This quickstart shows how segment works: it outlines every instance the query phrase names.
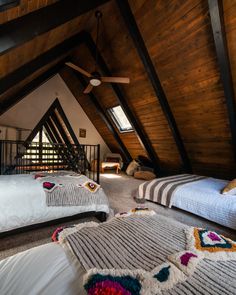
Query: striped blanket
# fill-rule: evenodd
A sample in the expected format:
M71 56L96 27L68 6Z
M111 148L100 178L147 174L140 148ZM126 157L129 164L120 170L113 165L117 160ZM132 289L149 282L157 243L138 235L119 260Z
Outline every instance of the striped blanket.
M84 287L89 294L103 294L98 292L99 285L102 281L100 292L106 287L112 286L119 291L121 287L128 288L127 293L121 291L119 294L151 295L156 294L172 295L209 294L213 295L230 294L236 294L236 245L231 240L232 251L227 259L216 250L217 260L210 257L204 258L204 253L193 250L192 229L182 224L163 216L153 215L155 216L133 216L122 218L115 218L103 224L88 223L78 225L77 231L64 236L61 242L85 270ZM225 245L230 242L215 233L203 231L202 236L209 250L209 237L213 246L218 245L220 238L223 242L221 251L225 252ZM105 292L104 294L114 294Z
M62 176L48 176L36 179L41 183L46 195L46 202L47 206L79 206L102 205L108 205L108 200L102 188L96 183L89 179L83 175L66 175Z
M139 187L138 194L138 198L142 199L144 198L151 201L156 202L160 204L168 207L171 208L172 204L173 197L176 191L182 186L186 184L206 178L207 177L187 174L183 174L181 175L176 175L163 178L156 179L142 183Z

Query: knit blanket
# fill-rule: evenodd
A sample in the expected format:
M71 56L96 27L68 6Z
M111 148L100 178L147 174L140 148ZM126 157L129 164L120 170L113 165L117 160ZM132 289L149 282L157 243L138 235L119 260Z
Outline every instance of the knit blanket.
M236 286L236 243L217 234L206 230L190 228L184 225L161 216L156 215L152 216L134 216L115 218L103 224L89 223L81 224L63 234L60 242L84 268L86 272L84 279L84 287L89 295L102 294L141 295L168 294L184 295L189 294L235 294ZM199 247L199 239L201 242Z
M108 200L102 188L96 183L89 179L83 175L66 175L62 176L48 176L36 179L41 183L46 195L46 202L47 206L78 206L101 205L108 205Z
M173 197L177 189L186 184L206 178L207 177L187 174L183 174L181 175L176 175L168 177L156 179L149 181L140 184L138 194L138 198L142 199L144 198L151 201L156 202L160 204L168 207L171 208L173 202Z

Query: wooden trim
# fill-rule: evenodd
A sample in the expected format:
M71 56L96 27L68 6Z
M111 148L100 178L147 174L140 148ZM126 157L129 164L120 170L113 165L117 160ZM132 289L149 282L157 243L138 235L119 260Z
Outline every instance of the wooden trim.
M91 92L87 95L89 96L91 101L95 107L97 111L97 112L107 127L110 131L117 142L119 146L122 153L125 157L126 162L128 163L133 160L132 159L131 155L122 141L118 133L111 122L111 121L104 110L103 109L96 96ZM74 72L75 75L80 82L83 87L86 87L87 84L84 79L81 75Z
M208 0L211 24L214 40L218 63L222 82L225 96L230 126L232 141L234 153L236 159L236 113L235 96L231 71L229 58L228 53L227 42L225 34L224 20L223 15L223 4L221 0Z
M174 139L180 155L183 165L184 170L189 173L192 171L190 162L184 145L173 114L171 110L164 91L154 66L143 39L138 27L136 21L129 4L128 0L121 0L123 1L115 0L120 10L122 16L127 27L136 49L143 64L157 97L163 112L167 120Z
M68 54L68 51L75 49L79 45L80 45L84 38L84 31L75 35L56 46L45 52L29 62L25 64L11 73L1 79L0 88L0 95L6 91L38 70L43 67L50 63L61 56Z
M36 78L32 81L27 84L17 93L11 96L1 103L0 104L0 116L20 101L26 96L28 95L41 85L44 83L59 72L66 62L63 60Z
M0 27L0 55L1 55L14 48L32 39L57 27L69 21L74 18L79 16L109 1L107 0L88 0L84 1L72 0L60 0L55 3L30 13L26 15L3 24Z
M123 92L121 87L117 84L111 82L111 86L116 95L118 100L135 131L139 139L139 140L143 147L146 151L155 168L155 172L159 175L163 175L163 171L161 170L159 160L157 155L152 145L150 140L133 113L126 100ZM96 58L96 46L92 38L88 32L85 37L85 43L94 59ZM112 76L112 74L109 69L105 61L99 51L98 52L98 64L101 69L106 76Z

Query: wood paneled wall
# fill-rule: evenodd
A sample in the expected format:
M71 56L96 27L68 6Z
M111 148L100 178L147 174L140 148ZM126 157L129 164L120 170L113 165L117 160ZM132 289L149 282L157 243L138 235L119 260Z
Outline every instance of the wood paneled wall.
M201 0L178 1L130 0L130 4L140 30L157 71L181 134L195 173L216 176L226 178L235 176L236 170L231 141L227 111L225 105L225 99L219 73L209 18L207 1ZM163 166L173 170L178 170L180 166L180 159L170 131L146 74L145 70L138 57L133 44L114 1L104 7L103 14L102 53L114 75L127 75L131 77L131 84L127 87L123 87L128 101L154 146ZM105 95L104 100L109 102L110 98ZM233 45L229 45L235 47L235 42L231 36Z

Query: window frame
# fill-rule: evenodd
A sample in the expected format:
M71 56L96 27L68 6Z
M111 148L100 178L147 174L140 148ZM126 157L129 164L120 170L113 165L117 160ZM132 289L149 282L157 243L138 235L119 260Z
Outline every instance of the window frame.
M134 129L129 119L125 113L123 107L119 104L117 105L116 105L107 109L107 112L111 118L117 128L120 133L126 133L133 132L134 130ZM121 125L120 127L119 121L117 119L113 109L117 107L120 107L121 108L123 112L126 117L126 118L131 126L131 128L127 129L128 128L124 129L123 129Z

